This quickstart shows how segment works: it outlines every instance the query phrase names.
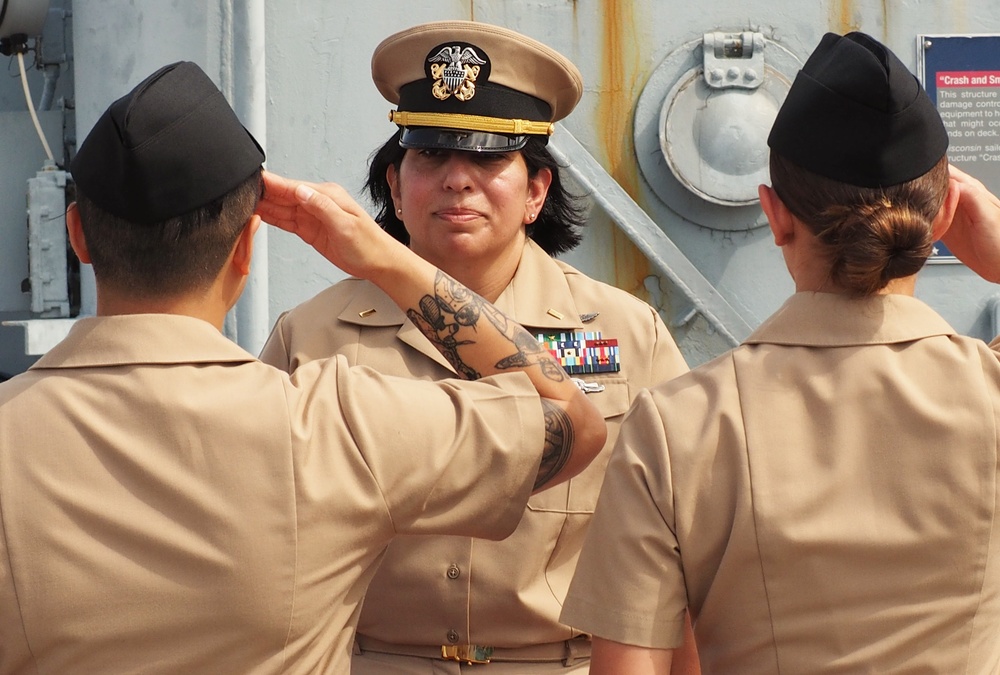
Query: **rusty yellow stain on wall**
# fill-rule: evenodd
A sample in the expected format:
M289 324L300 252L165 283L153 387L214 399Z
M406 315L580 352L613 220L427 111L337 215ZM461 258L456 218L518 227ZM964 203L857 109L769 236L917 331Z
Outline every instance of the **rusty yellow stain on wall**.
M943 3L939 10L940 16L938 20L931 25L947 25L951 24L951 28L948 32L957 34L970 32L974 32L977 23L970 15L968 9L966 0L953 0L948 3ZM925 31L931 33L936 31Z
M637 297L649 302L650 298L644 283L645 279L652 274L648 259L639 251L628 237L620 228L613 227L615 286L629 292Z
M635 199L638 194L638 175L632 131L634 103L637 97L637 72L641 51L635 19L633 0L603 0L601 80L598 86L597 122L598 138L603 148L608 172ZM648 261L619 228L613 226L615 285L644 298L648 296L642 280L651 273Z
M856 8L854 0L838 0L830 4L830 24L833 31L843 34L859 29L856 14Z

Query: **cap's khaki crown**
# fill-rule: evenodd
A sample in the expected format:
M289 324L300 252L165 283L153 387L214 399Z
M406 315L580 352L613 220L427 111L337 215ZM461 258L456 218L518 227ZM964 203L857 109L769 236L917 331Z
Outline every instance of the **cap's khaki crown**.
M388 37L379 44L372 57L372 77L377 88L388 101L400 107L390 117L402 127L431 127L513 134L549 134L555 121L565 118L579 102L583 90L582 77L575 65L556 51L537 41L506 28L472 21L441 21L417 25ZM457 64L460 57L466 72L463 94L453 90L440 80L443 66L433 66L433 61L448 60L440 56L443 50ZM519 116L511 113L519 104L512 101L519 93L543 103L530 113ZM400 95L405 86L418 84L422 94L415 96ZM490 97L478 96L478 90L492 87ZM512 102L509 109L505 104L509 98Z

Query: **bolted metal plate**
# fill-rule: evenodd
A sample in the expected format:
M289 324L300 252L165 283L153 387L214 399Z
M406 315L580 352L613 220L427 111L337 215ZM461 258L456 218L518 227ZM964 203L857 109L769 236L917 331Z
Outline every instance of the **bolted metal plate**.
M780 103L787 91L787 84L778 76L765 77L763 86L755 89L734 88L716 89L708 87L698 70L692 70L678 83L665 100L659 120L659 146L673 175L688 189L710 202L730 206L750 205L758 202L757 185L768 181L768 151L766 140Z
M771 40L763 39L765 64L762 79L757 65L755 69L758 79L754 87L736 86L725 88L710 86L704 69L703 38L684 44L666 56L651 75L637 102L633 132L638 163L648 185L662 202L687 220L711 229L732 231L753 229L767 224L758 206L757 185L768 182L766 139L775 115L802 63L794 54ZM741 84L745 84L744 71L740 71Z

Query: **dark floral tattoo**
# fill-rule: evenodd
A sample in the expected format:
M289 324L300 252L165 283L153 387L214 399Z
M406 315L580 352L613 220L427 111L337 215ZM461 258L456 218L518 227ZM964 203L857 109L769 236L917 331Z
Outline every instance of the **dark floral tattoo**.
M545 424L545 440L541 462L534 486L535 491L549 482L564 466L570 457L574 439L573 427L569 417L563 409L551 401L542 399Z
M458 352L460 346L474 343L472 339L467 337L459 338L457 334L465 328L475 331L480 319L484 317L515 346L515 352L496 363L497 369L526 368L537 364L545 376L554 381L562 381L567 376L544 347L529 333L481 297L439 270L435 279L434 296L426 295L419 301L419 310L407 309L407 316L436 347L462 377L472 380L481 378L481 374L462 360Z

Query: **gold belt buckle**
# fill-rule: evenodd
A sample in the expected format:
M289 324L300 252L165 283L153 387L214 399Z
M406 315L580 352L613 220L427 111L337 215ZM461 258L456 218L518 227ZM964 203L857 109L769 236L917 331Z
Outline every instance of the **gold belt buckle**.
M442 659L463 662L470 664L483 664L490 663L490 658L494 651L494 647L490 646L470 645L442 645L441 649Z

